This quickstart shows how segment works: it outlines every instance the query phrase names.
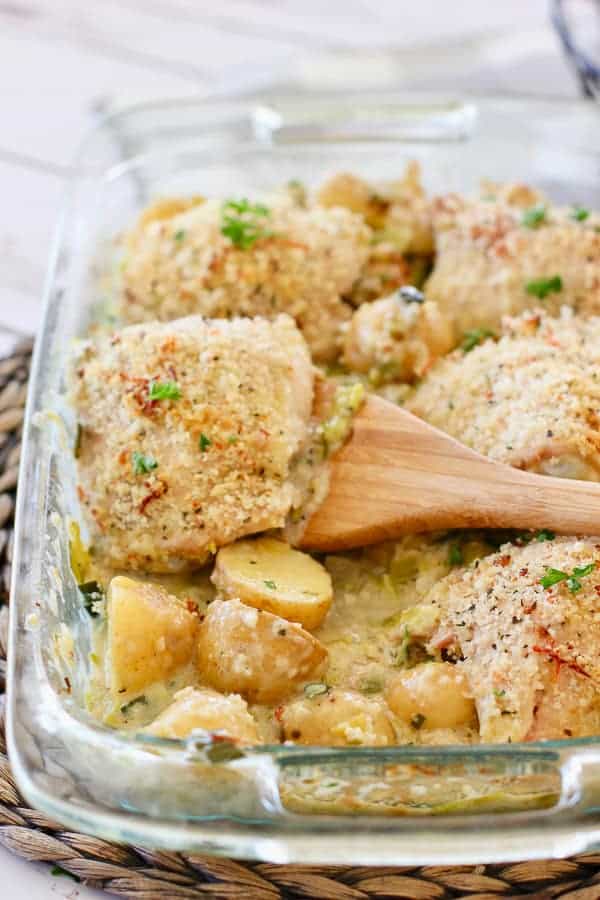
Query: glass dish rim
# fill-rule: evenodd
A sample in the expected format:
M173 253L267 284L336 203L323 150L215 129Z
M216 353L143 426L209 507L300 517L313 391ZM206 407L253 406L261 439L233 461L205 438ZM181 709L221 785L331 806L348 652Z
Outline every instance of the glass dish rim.
M31 465L32 443L30 439L36 396L41 387L40 380L44 340L51 331L50 320L54 302L58 302L53 296L60 257L67 234L66 225L80 178L97 177L98 173L77 169L81 164L87 148L97 134L105 131L113 121L137 114L179 108L196 107L204 110L214 106L250 109L257 101L251 95L241 98L204 97L200 99L186 98L181 101L160 101L138 104L108 115L87 134L75 158L76 170L70 178L53 240L44 293L44 311L42 327L34 351L24 429L25 441L20 465L22 475ZM388 748L287 747L283 745L260 745L247 751L251 755L266 754L273 757L294 756L305 758L311 755L357 759L394 757L399 763L416 754L420 757L452 756L476 759L492 756L509 757L567 753L572 760L582 752L600 747L600 736L584 738L506 745L487 745L428 747L401 746ZM11 616L7 700L9 745L13 748L12 757L17 760L19 756L13 742L14 738L11 720L15 713L12 689L15 667L17 614ZM27 513L25 507L26 494L24 489L19 495L15 517L15 558L13 568L11 595L16 596L15 586L18 576L22 533ZM502 103L539 106L555 101L550 98L539 98L472 95L461 93L461 100L484 104ZM148 737L118 733L101 725L80 722L81 728L91 728L110 741L127 744L148 744ZM410 92L403 94L368 90L362 94L362 98L386 96L400 103L409 98L418 103L427 100L440 100L440 94ZM315 93L301 100L334 100L345 92ZM181 750L188 745L182 740L157 739L164 745ZM557 98L562 106L577 104L583 108L591 106L588 100L568 101L564 98ZM125 162L116 163L117 168L136 164L135 156ZM21 770L17 776L24 784L28 775ZM336 815L341 827L346 817ZM294 92L279 95L296 98ZM111 817L120 813L102 811ZM249 143L248 148L258 150L258 146ZM29 785L32 794L38 792ZM104 173L110 176L112 168Z

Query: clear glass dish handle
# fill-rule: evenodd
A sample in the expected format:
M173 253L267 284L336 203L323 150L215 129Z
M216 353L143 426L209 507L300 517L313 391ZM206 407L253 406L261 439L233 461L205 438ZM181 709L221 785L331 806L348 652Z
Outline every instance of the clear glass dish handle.
M458 142L466 140L472 135L477 117L476 104L449 100L445 102L415 102L414 97L401 104L397 99L358 95L354 104L346 98L329 99L325 102L313 101L308 95L305 101L300 100L259 105L253 110L252 123L255 138L260 142L268 144L285 143L380 141Z

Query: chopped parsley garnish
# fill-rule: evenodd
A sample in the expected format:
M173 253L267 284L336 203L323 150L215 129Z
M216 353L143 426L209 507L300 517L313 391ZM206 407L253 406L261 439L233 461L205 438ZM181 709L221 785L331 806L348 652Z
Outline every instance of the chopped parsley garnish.
M138 451L134 451L132 454L132 462L134 474L139 475L149 474L150 472L158 467L158 463L153 456L144 454Z
M98 617L100 614L95 606L96 602L105 600L105 594L103 589L97 581L92 580L78 585L79 590L83 596L83 605L87 612L93 617Z
M271 580L264 580L264 582L265 586L271 590L276 590L277 586L275 582Z
M411 723L412 727L418 730L422 727L426 720L426 717L419 712L411 717Z
M570 593L576 593L582 589L582 585L580 579L592 573L595 569L595 563L591 563L581 567L575 567L571 573L549 567L546 571L546 574L541 578L539 583L545 588L549 588L558 583L565 582Z
M574 221L581 222L585 221L589 217L590 213L588 209L579 206L575 206L572 210L570 216Z
M495 688L493 692L495 697L499 699L505 696L506 695L506 691L504 689L500 690Z
M150 400L163 400L167 399L172 400L178 400L181 396L181 390L178 384L173 381L158 382L152 381L149 386L149 391L148 395Z
M461 344L461 348L465 353L469 352L484 341L487 338L494 338L496 337L495 333L488 329L484 328L480 328L468 331L464 335Z
M313 682L305 685L304 690L305 696L309 698L313 698L324 695L328 693L330 689L328 685L324 683L318 682Z
M462 549L458 544L452 544L449 549L448 554L448 562L451 566L462 565L464 562L464 558L463 554Z
M359 684L359 690L366 695L370 695L380 693L383 689L383 684L380 678L366 678Z
M201 452L205 452L212 443L212 441L203 433L201 433L199 439L199 445Z
M538 531L535 535L535 540L538 542L544 542L553 540L556 536L554 532L547 529L543 529Z
M222 213L221 233L230 239L235 246L243 250L248 249L259 239L271 236L273 234L264 228L264 220L270 216L270 210L262 204L252 204L244 198L238 201L234 200L227 201L223 206Z
M173 238L174 240L179 242L183 240L184 239L186 234L185 230L179 230L174 234Z
M133 707L137 705L147 705L148 701L145 695L140 695L129 702L120 707L120 712L125 715L130 712Z
M545 299L550 293L557 293L561 291L563 286L561 275L556 275L549 278L544 278L528 281L525 286L526 292L531 295L535 296L539 299Z
M525 210L522 215L521 224L526 227L535 229L545 221L546 213L546 208L542 205L537 205Z
M232 445L237 443L239 441L239 437L235 435L231 435L227 438L227 442Z

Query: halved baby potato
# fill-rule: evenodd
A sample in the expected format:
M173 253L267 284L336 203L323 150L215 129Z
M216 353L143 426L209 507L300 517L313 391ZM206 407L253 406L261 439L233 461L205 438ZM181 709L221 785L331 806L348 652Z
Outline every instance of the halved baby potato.
M167 679L193 659L199 624L198 616L190 611L175 597L171 595L160 585L142 582L123 576L116 576L111 580L107 595L108 641L108 664L107 673L110 692L123 700L132 694L138 694L153 683Z
M468 684L463 674L456 665L445 662L425 662L395 675L386 686L385 698L390 708L400 719L418 729L453 728L474 723L476 719L475 703L469 693Z
M395 734L385 704L379 700L367 698L359 693L348 690L330 689L316 696L296 700L285 706L281 713L281 723L284 739L304 744L342 746L387 746L395 743Z
M239 693L251 703L270 703L278 701L293 692L299 685L322 670L328 656L326 648L301 626L233 599L228 601L215 601L211 603L200 628L198 644L198 663L200 676L203 681L223 693Z
M307 630L314 630L322 623L332 603L333 593L331 577L323 566L307 554L295 550L286 543L273 538L262 537L254 540L242 540L221 549L217 555L215 567L211 579L223 598L238 598L245 604L267 611L291 621L300 623Z
M171 704L145 729L146 733L165 738L185 738L198 729L214 732L224 733L227 737L245 744L258 743L260 739L255 721L249 712L245 701L237 694L225 696L211 689L187 687L176 693Z

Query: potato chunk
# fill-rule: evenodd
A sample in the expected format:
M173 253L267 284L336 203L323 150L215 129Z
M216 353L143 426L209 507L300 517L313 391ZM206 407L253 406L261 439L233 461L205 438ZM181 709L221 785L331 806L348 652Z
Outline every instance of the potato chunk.
M147 733L166 738L185 738L197 729L221 733L241 743L248 744L258 743L260 739L255 721L248 711L246 702L238 695L225 696L213 690L186 687L175 694L173 701L145 730Z
M445 662L426 662L395 675L386 688L386 700L391 709L401 720L418 728L434 729L439 728L453 728L475 722L475 706L473 700L468 695L468 685L463 673L454 666Z
M333 596L331 577L325 568L307 554L292 549L287 543L271 538L264 537L254 540L243 540L222 549L218 553L212 580L224 598L238 598L248 605L264 610L298 623L309 630L314 630L321 624L331 605Z
M318 696L302 698L291 703L282 710L281 721L284 739L304 744L341 746L350 745L385 746L395 743L395 735L385 705L381 701L369 699L358 693L347 690L331 690Z
M108 631L108 680L111 693L121 699L140 692L155 682L166 679L193 659L199 623L197 615L189 612L181 602L158 585L141 582L122 576L112 578L107 595Z
M267 703L278 701L296 689L298 685L321 671L327 658L327 652L324 646L300 626L267 612L255 609L236 600L212 602L200 629L198 648L198 662L201 678L211 686L225 693L239 693L250 702Z

